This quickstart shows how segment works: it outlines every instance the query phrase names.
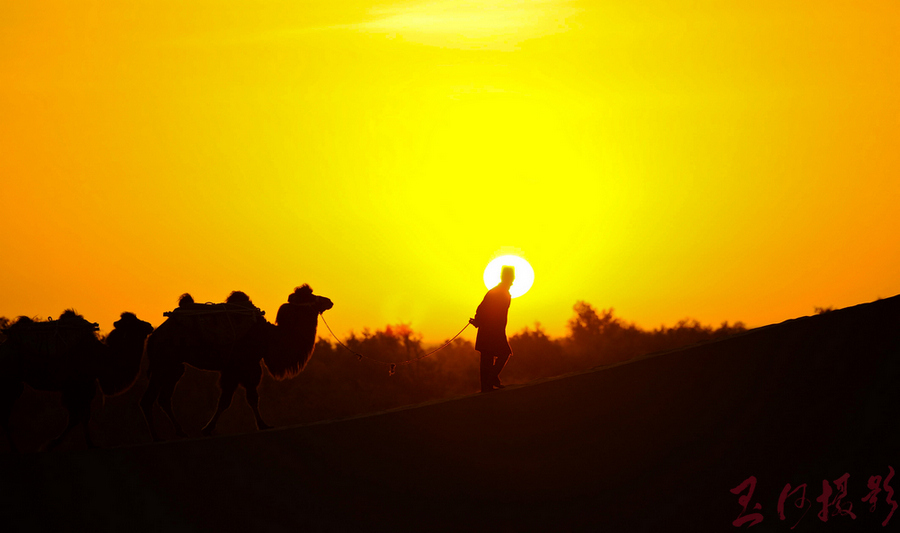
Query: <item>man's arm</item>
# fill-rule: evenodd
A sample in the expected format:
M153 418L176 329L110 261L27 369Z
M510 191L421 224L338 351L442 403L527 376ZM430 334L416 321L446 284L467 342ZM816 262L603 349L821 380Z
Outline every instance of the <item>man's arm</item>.
M482 301L477 308L476 311L475 317L469 319L469 323L478 328L483 324L486 302L487 302L489 293L485 295Z

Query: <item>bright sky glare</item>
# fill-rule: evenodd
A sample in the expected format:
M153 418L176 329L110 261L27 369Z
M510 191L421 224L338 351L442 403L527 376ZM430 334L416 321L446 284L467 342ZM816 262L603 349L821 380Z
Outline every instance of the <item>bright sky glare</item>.
M550 335L562 335L578 299L649 328L691 317L709 324L740 320L754 327L812 313L815 306L847 306L899 293L900 146L900 4L892 0L866 2L755 2L431 1L124 1L100 3L36 1L0 3L0 209L0 316L56 316L71 306L108 331L120 312L130 310L157 326L184 291L201 301L222 301L231 290L242 290L271 315L296 285L306 283L335 302L328 321L340 334L405 322L434 344L458 331L482 299L484 262L503 246L524 250L540 281L510 309L509 332L541 322Z

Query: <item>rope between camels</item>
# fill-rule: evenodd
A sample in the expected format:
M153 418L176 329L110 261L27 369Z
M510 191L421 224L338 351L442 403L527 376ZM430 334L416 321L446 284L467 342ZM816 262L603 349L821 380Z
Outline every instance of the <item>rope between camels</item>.
M338 344L350 352L357 356L360 360L364 358L379 364L385 365L389 365L389 376L394 374L397 366L407 365L411 363L425 358L449 346L457 337L462 334L469 325L468 323L455 335L443 345L436 349L421 356L404 361L393 363L378 360L359 353L353 350L340 341L326 321L323 314L320 314L322 320L326 327Z

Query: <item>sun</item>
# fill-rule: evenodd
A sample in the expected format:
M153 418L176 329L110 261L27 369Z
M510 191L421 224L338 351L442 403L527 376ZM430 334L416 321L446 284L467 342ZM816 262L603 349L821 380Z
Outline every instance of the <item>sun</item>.
M510 294L512 298L516 298L526 293L532 287L534 280L534 271L530 264L522 257L515 255L502 255L489 262L484 272L483 279L485 284L488 289L492 288L501 282L501 270L503 266L514 266L516 275L515 280L510 290Z

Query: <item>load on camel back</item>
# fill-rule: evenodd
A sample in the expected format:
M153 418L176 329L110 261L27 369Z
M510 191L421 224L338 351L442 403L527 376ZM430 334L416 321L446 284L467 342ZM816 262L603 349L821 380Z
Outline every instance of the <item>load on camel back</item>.
M36 320L22 316L4 332L9 339L10 347L15 347L19 354L29 354L18 358L21 366L18 370L23 378L38 388L53 390L57 388L59 383L68 379L72 376L88 376L94 369L85 363L85 359L97 357L98 347L101 343L97 336L100 325L95 322L90 322L70 308L56 319Z
M183 294L176 309L163 313L165 317L179 325L171 341L175 345L186 348L195 347L218 346L226 351L220 353L227 357L228 346L234 346L236 341L245 337L254 327L266 322L264 311L255 306L246 294L240 291L231 292L225 303L195 303L190 294Z
M72 309L68 309L54 321L52 317L46 321L34 320L25 316L21 317L4 331L7 336L13 339L23 348L36 355L45 356L68 352L77 347L91 344L97 341L97 332L100 328L100 324L86 320Z
M302 371L310 359L315 346L318 315L334 306L329 298L316 295L307 283L294 289L279 309L274 324L267 322L262 311L255 307L244 292L234 291L223 304L196 304L188 294L183 295L176 310L164 313L167 319L147 340L148 371L150 382L140 403L153 440L161 440L153 423L153 405L158 403L175 428L176 435L183 437L186 433L177 422L171 404L172 392L185 371L185 363L199 369L220 372L220 397L216 411L201 433L211 435L221 414L230 405L233 394L238 386L244 386L247 401L253 412L259 429L269 428L259 413L257 388L262 378L262 364L276 380L288 379Z

